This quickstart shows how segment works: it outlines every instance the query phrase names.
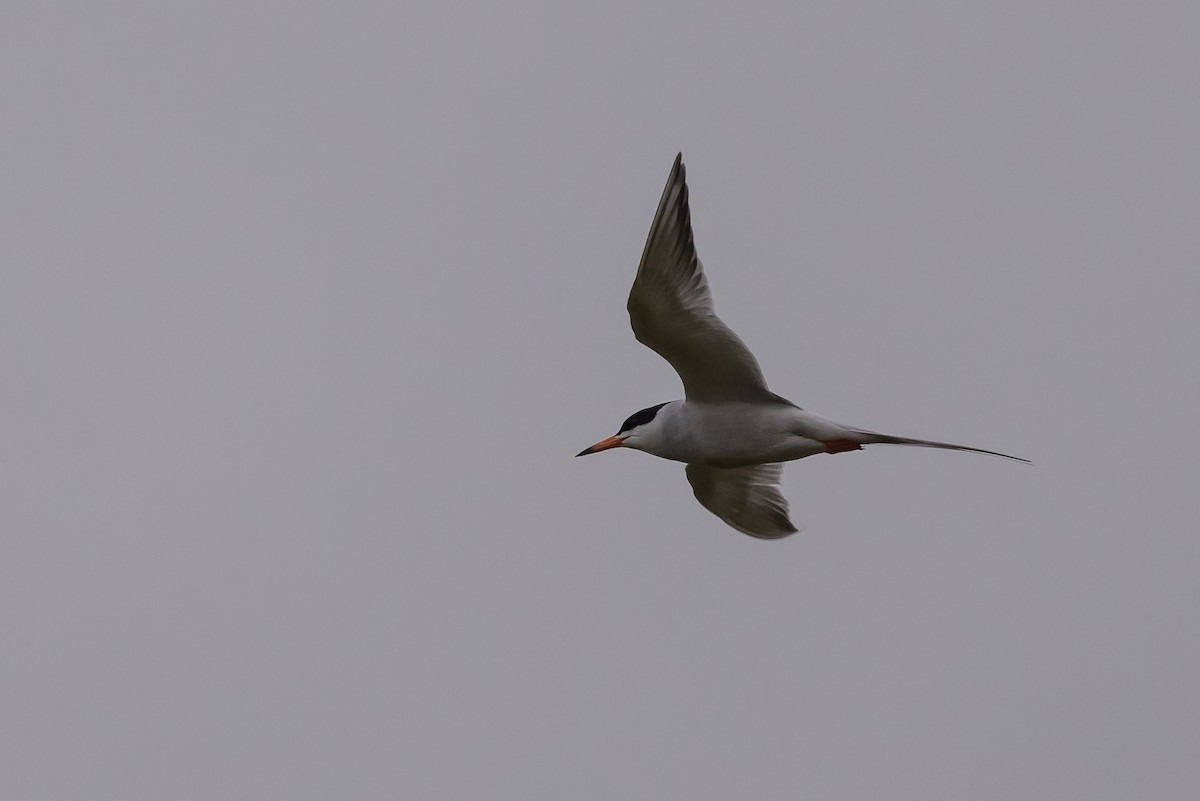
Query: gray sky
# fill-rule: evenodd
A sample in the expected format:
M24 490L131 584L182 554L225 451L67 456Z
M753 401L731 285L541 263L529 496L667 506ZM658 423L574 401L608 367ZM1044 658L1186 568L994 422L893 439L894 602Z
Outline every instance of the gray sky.
M709 4L479 5L409 3L231 4L228 11L143 3L25 4L0 25L0 349L4 418L0 570L0 797L16 799L645 798L998 799L1182 799L1200 796L1200 470L1200 269L1199 8L1189 3L931 3ZM675 373L632 337L623 305L671 159L682 148L689 170L697 241L721 315L756 351L773 389L810 409L858 426L1003 450L1034 459L1036 468L970 455L888 447L789 464L783 484L801 534L775 543L740 536L694 502L680 466L628 451L571 459L637 409L681 395Z

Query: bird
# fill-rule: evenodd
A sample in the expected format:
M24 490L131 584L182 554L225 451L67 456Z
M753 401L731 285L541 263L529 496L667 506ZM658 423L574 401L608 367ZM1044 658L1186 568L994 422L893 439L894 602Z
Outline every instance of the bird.
M904 445L980 453L1028 463L1027 459L975 447L890 435L839 423L804 409L769 390L757 360L741 339L716 315L708 283L694 243L685 166L680 152L674 161L651 226L626 306L635 338L662 357L679 373L685 398L652 405L629 416L614 435L585 448L577 457L625 447L686 464L686 476L699 503L735 530L760 539L780 539L796 532L779 485L783 463L822 453L833 454L856 451L873 444Z

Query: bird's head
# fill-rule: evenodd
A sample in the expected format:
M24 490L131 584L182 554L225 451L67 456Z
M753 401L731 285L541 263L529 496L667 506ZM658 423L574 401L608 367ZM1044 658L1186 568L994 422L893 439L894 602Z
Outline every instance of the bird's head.
M642 450L646 444L657 438L660 420L658 413L668 403L661 403L654 406L643 409L630 416L622 423L617 434L601 441L581 451L577 456L582 456L618 447L628 447Z

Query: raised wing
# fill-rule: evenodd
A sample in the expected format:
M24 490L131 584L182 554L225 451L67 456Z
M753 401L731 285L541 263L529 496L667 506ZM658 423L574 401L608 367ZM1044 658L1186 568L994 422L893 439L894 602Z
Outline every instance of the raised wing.
M751 536L766 539L782 538L797 531L788 517L788 504L779 491L779 482L782 470L782 464L766 464L732 468L718 468L695 464L688 464L685 472L698 501L732 527Z
M679 153L671 171L645 245L643 256L627 304L636 339L664 357L681 376L687 399L706 401L752 401L773 399L755 357L737 335L717 317L703 270L694 247L684 166Z

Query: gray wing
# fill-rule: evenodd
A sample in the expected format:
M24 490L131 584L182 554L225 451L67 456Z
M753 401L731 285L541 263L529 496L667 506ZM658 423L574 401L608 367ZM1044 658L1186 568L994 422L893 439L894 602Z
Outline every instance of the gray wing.
M681 376L687 399L719 401L773 399L756 359L744 343L717 317L703 270L694 247L684 166L679 155L674 163L652 225L627 305L636 339L664 357Z
M766 464L732 468L718 468L689 463L685 471L698 502L735 529L751 536L767 539L777 539L796 532L788 516L788 504L779 491L779 482L782 470L782 464Z

